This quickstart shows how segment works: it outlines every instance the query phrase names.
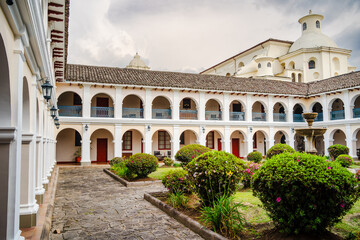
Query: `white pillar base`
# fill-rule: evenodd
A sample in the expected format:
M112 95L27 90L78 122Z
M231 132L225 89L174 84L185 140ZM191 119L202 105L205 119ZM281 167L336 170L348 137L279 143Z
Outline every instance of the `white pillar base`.
M81 161L81 166L91 166L91 161Z
M37 222L38 216L39 205L35 203L36 204L28 205L20 205L20 228L29 228L35 226L36 226Z

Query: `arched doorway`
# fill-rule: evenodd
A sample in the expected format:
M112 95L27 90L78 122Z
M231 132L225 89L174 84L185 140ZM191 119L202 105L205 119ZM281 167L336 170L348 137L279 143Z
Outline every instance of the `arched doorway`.
M295 104L294 108L293 109L293 122L304 122L304 118L302 116L303 111L303 107L299 104Z
M172 113L170 101L165 97L161 96L159 96L155 98L152 103L152 118L155 119L171 119L172 117Z
M192 144L196 144L198 140L197 135L191 130L186 130L182 132L180 136L180 148L182 148L184 146Z
M215 99L211 99L207 101L205 108L205 119L208 120L222 120L222 114L221 107L220 103L216 100Z
M132 129L125 132L122 137L122 157L129 157L137 153L142 153L143 151L143 137L141 133L138 130Z
M222 136L219 131L214 130L210 130L212 131L209 131L206 137L206 147L210 148L211 149L221 150L223 149L222 142Z
M267 151L267 147L268 147L266 143L267 137L264 132L259 130L260 131L256 131L253 135L253 150L260 152L264 156L265 156Z
M336 130L335 130L331 133L330 138L332 135L333 143L334 144L340 144L346 146L346 136L344 132L342 130L338 129Z
M59 116L74 117L81 117L82 115L82 100L80 96L77 93L68 91L61 94L58 98L57 104L59 111Z
M244 141L245 143L245 135L240 131L237 130L233 132L232 133L230 137L231 141L231 147L230 145L231 152L233 155L239 158L243 158L246 157L246 147Z
M252 107L252 120L255 121L266 121L266 116L265 105L258 101L254 103Z
M105 163L110 160L114 157L114 151L113 136L109 130L105 129L97 129L91 134L90 141L91 139L90 148L90 158L92 162Z
M332 106L328 109L331 109L330 115L330 119L333 120L338 120L345 119L344 104L342 100L338 98L333 100L330 106Z
M171 157L172 155L172 146L171 144L172 138L170 134L167 130L158 130L153 134L152 139L152 148L155 156L160 160L161 160L165 157Z
M277 103L274 104L273 111L273 121L276 122L285 122L287 121L286 117L285 108L282 103L277 102Z
M60 131L57 135L56 140L57 141L56 146L56 159L57 163L61 163L76 162L76 160L74 154L76 152L81 148L81 142L82 138L80 133L76 130L71 128L65 128Z
M123 99L122 108L122 118L144 118L144 113L143 115L144 110L143 107L143 103L141 99L136 95L130 94L132 95L128 95Z
M104 93L99 93L92 97L91 104L91 117L111 118L115 117L114 116L114 106L113 101L110 96Z
M277 144L281 143L282 144L286 144L287 140L288 140L287 137L283 131L277 131L275 135L274 136L274 143Z

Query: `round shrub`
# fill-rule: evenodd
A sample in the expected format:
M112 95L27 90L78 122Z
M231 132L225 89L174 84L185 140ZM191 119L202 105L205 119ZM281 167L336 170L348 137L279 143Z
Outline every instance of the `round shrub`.
M359 197L358 190L356 189L357 181L351 173L336 163L329 161L324 157L303 153L284 153L275 156L266 162L254 175L252 181L252 185L254 193L262 202L264 207L269 213L275 224L283 231L287 233L292 233L321 232L337 223L353 205Z
M174 170L169 172L162 180L163 185L168 189L170 193L190 193L191 191L191 183L189 179L188 174L185 170L181 169L177 169L179 170Z
M245 162L245 169L243 170L243 174L242 183L244 184L244 188L246 188L250 187L251 183L251 180L256 171L260 168L261 164L259 164L252 162Z
M285 152L292 153L296 152L295 151L293 148L286 144L276 144L268 150L266 155L266 159L270 159L274 156Z
M175 158L177 160L183 163L182 164L182 165L186 165L187 163L191 161L198 156L206 152L212 151L211 149L202 145L196 144L190 144L192 145L187 145L183 147L176 153Z
M338 162L342 167L346 167L347 169L350 165L354 164L354 162L352 158L351 157L351 156L345 154L341 154L343 155L339 155L336 159L335 162Z
M193 160L185 166L189 174L189 177L193 184L196 191L204 204L208 206L214 201L225 195L231 195L235 190L237 185L241 178L245 163L231 154L223 151L211 151L203 154Z
M346 154L348 155L349 153L349 148L343 145L339 144L333 144L335 145L331 145L328 149L328 151L332 160L334 161L339 155Z
M142 178L145 177L152 172L156 171L156 170L158 166L158 159L154 156L150 154L142 153L138 153L133 155L126 161L126 166L129 170L131 173L136 174L138 178Z
M111 159L109 163L111 167L112 166L115 165L123 161L123 159L119 157L113 157L115 158Z
M257 151L254 151L250 153L247 156L247 160L250 161L257 163L261 162L262 158L263 158L262 153L261 153Z
M172 158L165 157L163 160L164 165L167 166L172 166L174 164L174 160L170 159Z

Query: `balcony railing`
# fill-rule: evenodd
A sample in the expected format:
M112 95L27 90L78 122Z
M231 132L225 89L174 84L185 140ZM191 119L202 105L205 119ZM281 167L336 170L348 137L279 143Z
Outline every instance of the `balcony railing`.
M266 121L266 113L252 112L252 120L255 121Z
M143 114L144 110L143 108L122 108L122 118L143 118Z
M318 113L318 114L314 121L323 121L323 113L321 112L322 113Z
M180 110L180 119L196 120L197 120L197 110Z
M286 113L273 113L273 121L276 122L286 122Z
M155 119L169 119L173 118L171 116L171 109L152 109L152 118Z
M220 111L205 111L205 119L208 120L222 120L222 112Z
M235 121L245 121L245 112L230 112L230 120Z
M293 114L293 122L304 122L305 121L303 117L302 118L302 114Z
M58 105L59 112L59 116L74 117L81 117L82 115L82 106L70 106Z
M353 118L360 118L360 108L354 108L353 111Z
M345 115L344 110L339 110L335 111L331 111L330 114L331 117L329 118L332 120L338 120L345 119Z
M113 118L114 116L114 108L112 107L91 107L91 117L98 117L109 118Z

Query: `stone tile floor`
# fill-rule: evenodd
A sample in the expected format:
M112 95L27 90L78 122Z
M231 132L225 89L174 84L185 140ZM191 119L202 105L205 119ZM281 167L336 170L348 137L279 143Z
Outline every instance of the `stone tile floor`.
M103 172L103 169L98 167L60 167L59 172L50 238L54 240L61 239L141 239L145 240L149 239L203 239L199 236L143 199L144 192L152 192L164 190L161 184L155 184L151 186L126 188L122 185ZM57 231L61 233L53 233Z

